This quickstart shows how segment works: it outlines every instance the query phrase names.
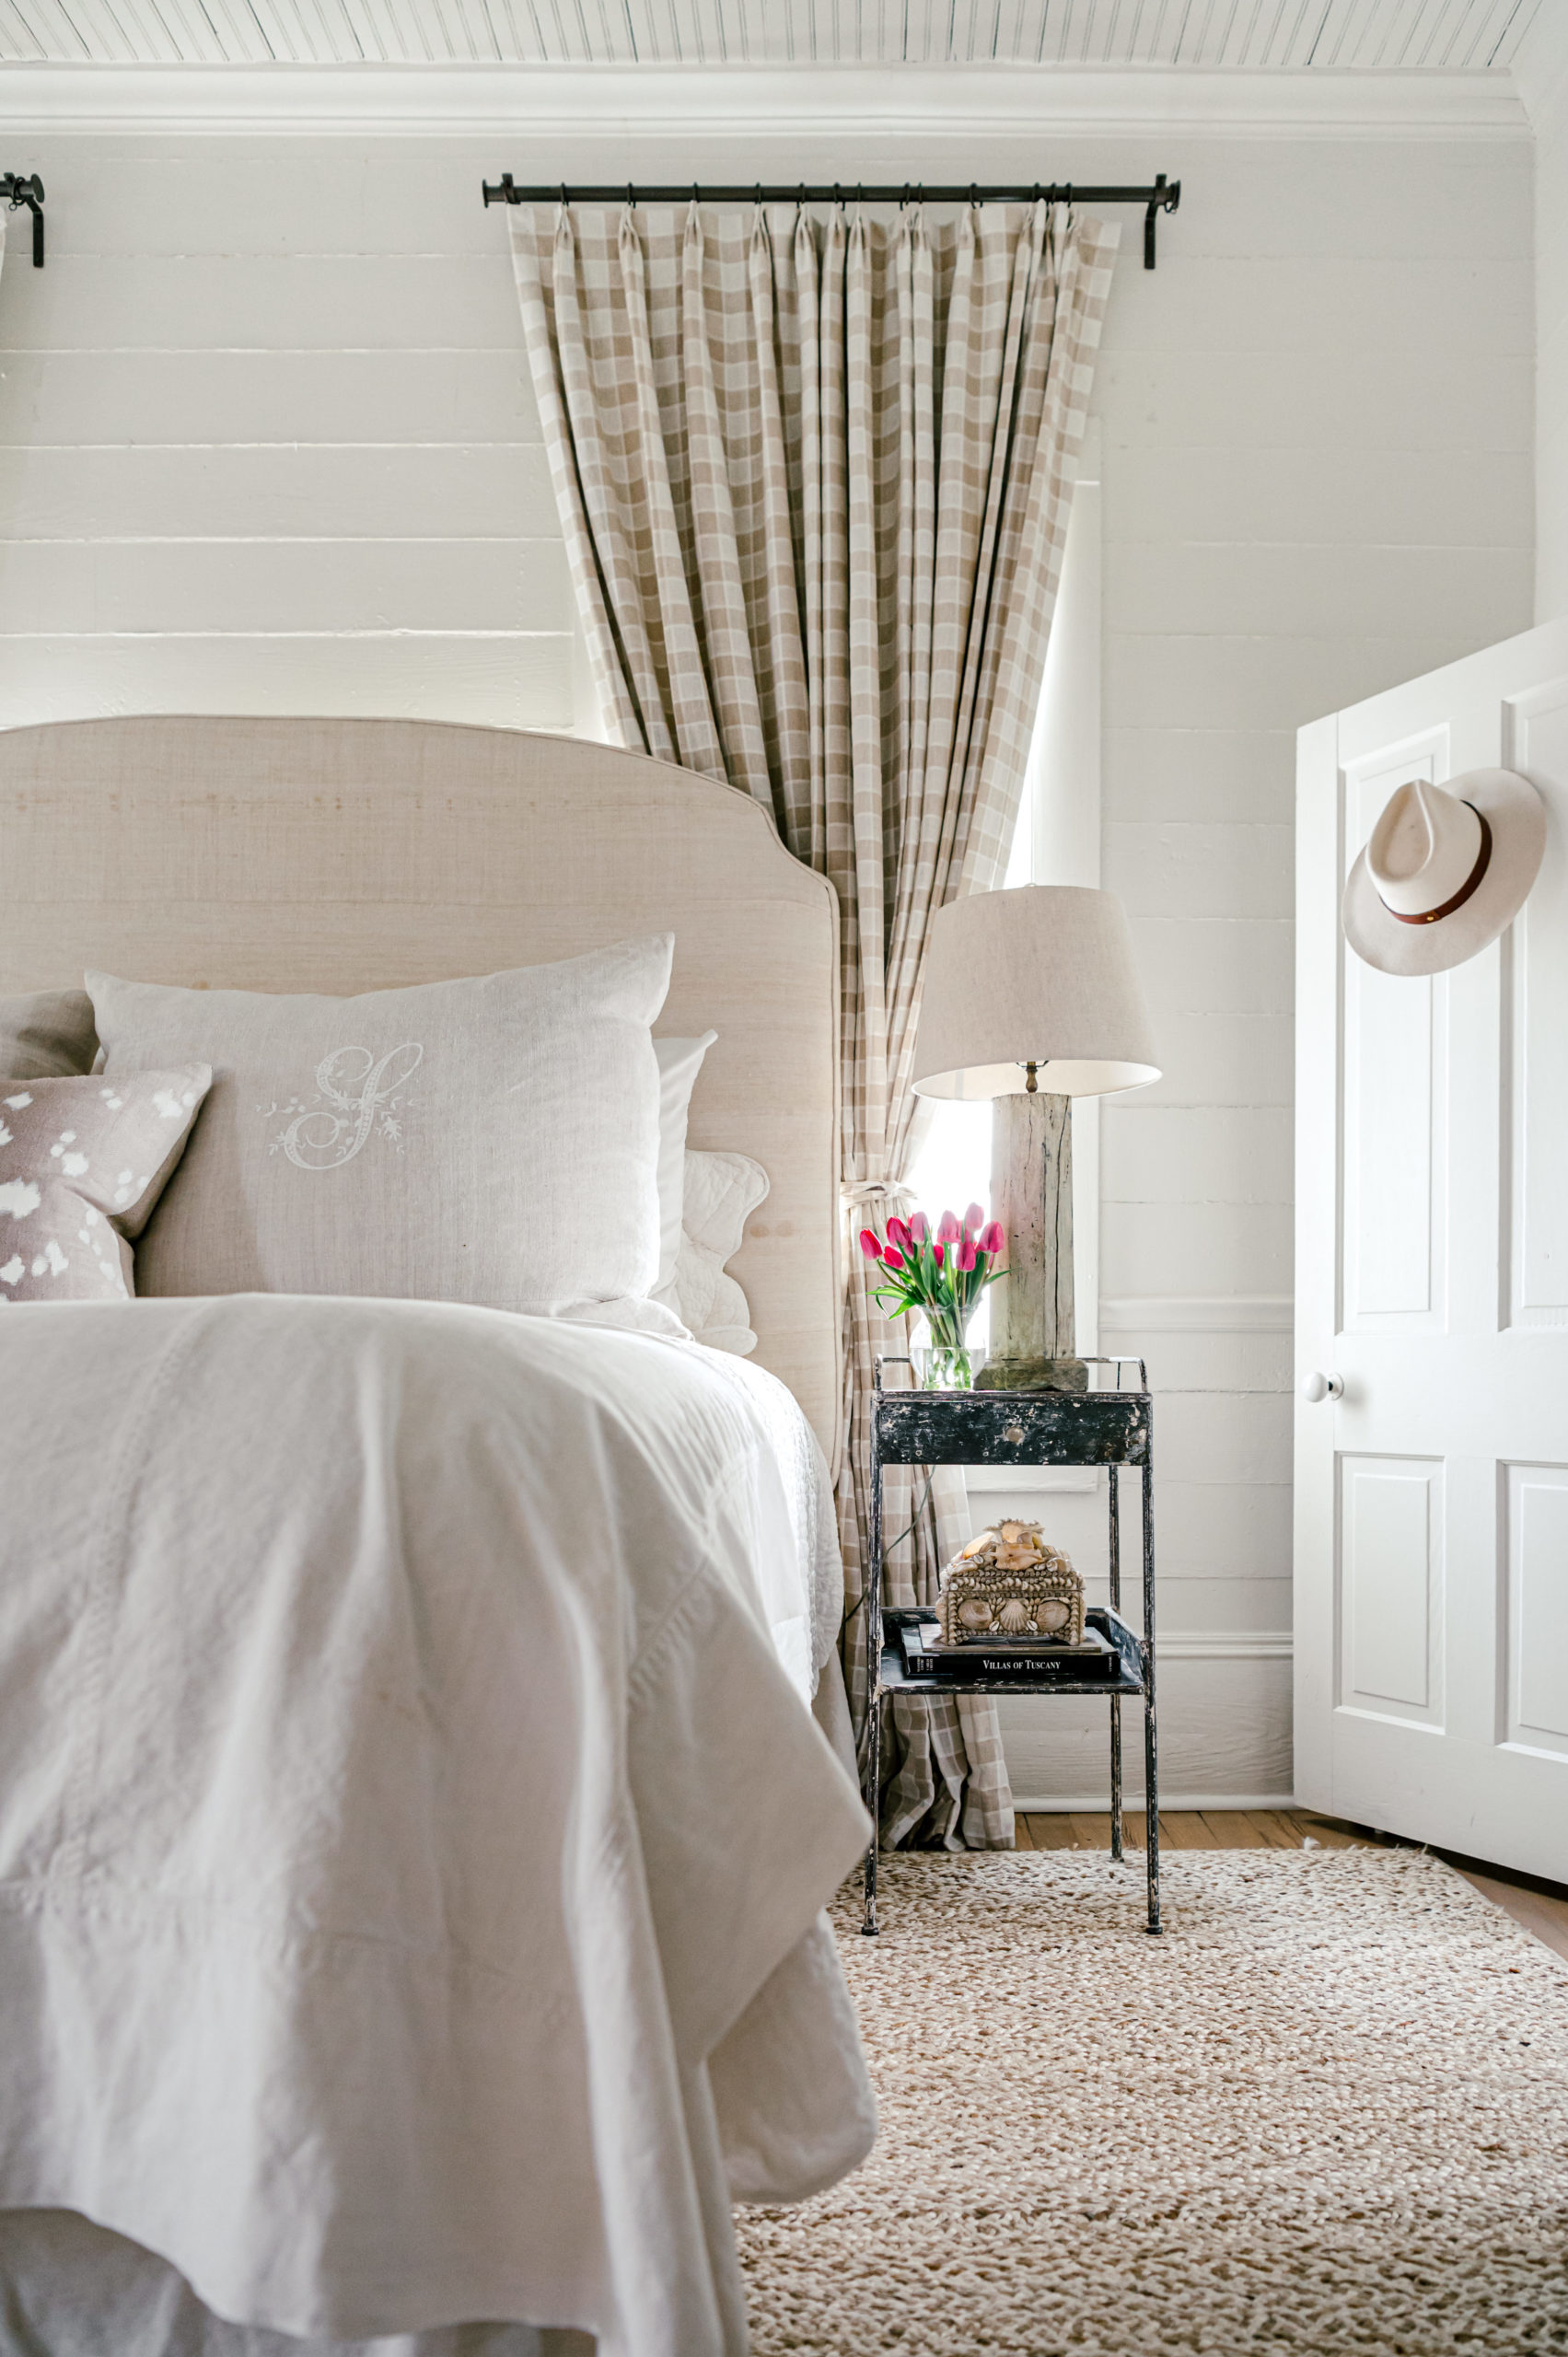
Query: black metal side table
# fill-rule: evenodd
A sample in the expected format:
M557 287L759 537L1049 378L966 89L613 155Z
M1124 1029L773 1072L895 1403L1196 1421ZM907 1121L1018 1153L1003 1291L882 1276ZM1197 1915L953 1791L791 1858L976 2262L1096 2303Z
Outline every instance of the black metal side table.
M1152 1404L1143 1361L1098 1359L1090 1364L1139 1365L1140 1389L1094 1392L883 1390L882 1365L900 1361L877 1359L871 1436L871 1524L866 1599L867 1692L870 1721L865 1796L874 1822L878 1814L881 1701L890 1693L960 1695L1010 1693L1109 1697L1112 1859L1123 1856L1121 1703L1123 1697L1143 1701L1145 1766L1147 1932L1160 1933L1152 1439ZM882 1489L885 1465L995 1465L1108 1467L1109 1610L1092 1607L1085 1617L1121 1655L1118 1676L1094 1682L1027 1677L972 1681L906 1675L897 1636L888 1639L882 1600ZM1139 1468L1142 1476L1143 1636L1122 1620L1119 1478L1122 1468ZM876 1935L878 1842L875 1837L865 1859L864 1933Z

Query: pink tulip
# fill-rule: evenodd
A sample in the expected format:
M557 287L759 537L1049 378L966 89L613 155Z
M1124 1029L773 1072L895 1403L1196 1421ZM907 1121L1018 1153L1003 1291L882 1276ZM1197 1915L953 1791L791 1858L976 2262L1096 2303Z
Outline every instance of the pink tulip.
M925 1244L930 1235L929 1222L923 1213L916 1212L908 1224L912 1241L916 1246Z
M989 1256L993 1256L1001 1252L1005 1243L1005 1233L999 1222L993 1220L984 1229L979 1240L979 1250Z
M939 1243L933 1247L933 1254L935 1265L939 1269L944 1265L944 1246Z
M977 1249L973 1241L966 1236L959 1248L958 1257L958 1265L960 1271L967 1273L975 1268L977 1254Z
M908 1248L912 1241L911 1230L900 1218L894 1216L888 1221L887 1233L889 1241L903 1248Z
M982 1207L977 1202L971 1202L964 1214L964 1227L977 1237L985 1225L985 1215Z
M904 1254L896 1247L889 1244L883 1250L881 1256L884 1265L891 1269L899 1270L904 1267Z
M943 1213L937 1230L937 1240L944 1244L959 1241L961 1231L956 1214L949 1210Z
M868 1260L878 1260L883 1258L883 1248L873 1231L868 1228L863 1228L859 1237L860 1248Z

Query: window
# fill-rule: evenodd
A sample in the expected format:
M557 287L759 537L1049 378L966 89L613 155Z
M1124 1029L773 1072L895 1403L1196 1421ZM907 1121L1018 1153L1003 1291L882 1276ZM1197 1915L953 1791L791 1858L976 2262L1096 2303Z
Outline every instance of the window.
M1040 704L1005 888L1034 882L1098 886L1100 879L1100 678L1101 540L1098 421L1090 420L1080 463ZM989 1105L936 1104L911 1179L918 1203L934 1214L947 1206L960 1213L971 1199L989 1204L992 1120ZM1078 1099L1073 1113L1074 1261L1078 1349L1091 1354L1098 1349L1099 1127L1098 1099ZM983 1302L970 1332L976 1343L987 1340L988 1313Z

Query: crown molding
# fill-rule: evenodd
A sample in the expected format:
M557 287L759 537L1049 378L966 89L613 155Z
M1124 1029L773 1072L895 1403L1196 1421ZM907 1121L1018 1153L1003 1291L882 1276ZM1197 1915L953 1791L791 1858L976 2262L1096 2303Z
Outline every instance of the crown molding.
M1514 59L1511 73L1535 134L1539 137L1558 134L1568 116L1568 17L1561 10L1541 10L1532 22Z
M960 142L1012 136L1136 136L1166 130L1218 138L1527 138L1530 122L1511 77L1503 72L1217 71L1181 67L854 66L347 66L8 64L0 73L0 124L7 135L164 134L456 136L667 140L852 135Z

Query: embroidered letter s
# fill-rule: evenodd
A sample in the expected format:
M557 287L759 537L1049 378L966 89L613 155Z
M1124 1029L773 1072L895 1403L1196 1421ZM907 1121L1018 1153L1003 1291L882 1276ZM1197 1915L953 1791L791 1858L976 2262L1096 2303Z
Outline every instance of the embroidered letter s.
M407 1041L376 1060L370 1049L344 1046L327 1056L317 1069L317 1087L323 1105L298 1113L277 1139L289 1161L304 1170L324 1170L343 1166L361 1151L375 1127L377 1112L395 1104L398 1092L423 1059L423 1045ZM391 1124L389 1132L396 1141L396 1124Z

